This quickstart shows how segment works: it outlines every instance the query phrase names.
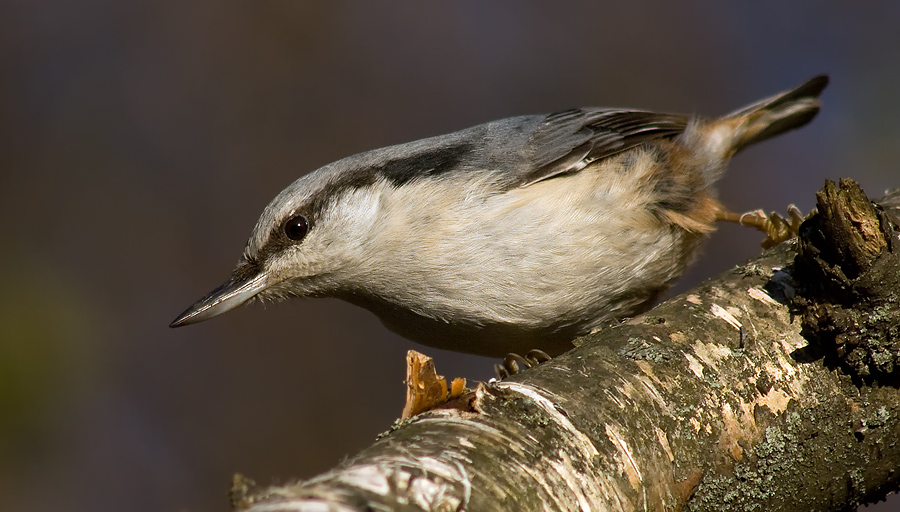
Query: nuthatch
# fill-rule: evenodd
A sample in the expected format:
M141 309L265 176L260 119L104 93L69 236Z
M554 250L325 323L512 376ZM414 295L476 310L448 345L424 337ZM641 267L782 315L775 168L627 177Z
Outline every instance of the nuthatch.
M758 102L716 120L624 109L582 108L551 114L507 118L448 134L362 153L334 162L296 180L267 205L255 227L239 262L228 281L191 306L171 324L172 328L210 319L254 298L335 297L373 311L390 330L419 343L449 350L492 356L538 348L555 355L570 348L573 339L607 323L645 311L683 272L718 219L734 218L716 199L715 185L733 155L745 147L806 124L817 114L827 77L821 75L792 90Z

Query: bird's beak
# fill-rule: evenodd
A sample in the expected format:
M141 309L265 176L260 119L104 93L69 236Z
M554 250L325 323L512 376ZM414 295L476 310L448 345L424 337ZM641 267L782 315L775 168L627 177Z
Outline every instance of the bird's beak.
M257 266L243 261L234 271L228 281L217 288L191 306L175 319L169 326L173 328L200 322L222 314L244 303L256 295L267 287L267 273Z

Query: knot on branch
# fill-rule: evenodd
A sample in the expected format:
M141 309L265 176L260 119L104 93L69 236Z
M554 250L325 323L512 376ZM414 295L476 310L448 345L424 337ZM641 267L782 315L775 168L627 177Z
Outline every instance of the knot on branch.
M842 179L839 186L830 180L817 195L818 213L803 224L800 231L799 251L794 263L794 274L801 288L794 302L802 320L802 334L823 353L827 361L836 364L853 377L868 381L877 380L883 383L900 384L900 233L883 209L869 200L857 183L849 179Z

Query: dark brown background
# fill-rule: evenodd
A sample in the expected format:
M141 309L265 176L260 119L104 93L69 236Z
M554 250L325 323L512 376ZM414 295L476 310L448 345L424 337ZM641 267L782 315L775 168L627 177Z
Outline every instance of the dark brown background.
M847 8L823 2L618 2L310 2L297 0L222 2L122 0L8 0L0 4L0 237L0 508L27 511L212 511L225 509L230 474L239 470L264 483L314 475L367 444L400 414L405 351L416 346L386 331L368 312L331 300L306 300L240 309L214 321L178 330L166 328L177 313L226 278L263 206L289 182L325 163L356 152L449 131L501 117L593 104L718 115L827 71L832 77L822 113L811 126L740 154L723 184L723 199L732 209L782 209L792 201L807 210L824 179L852 175L872 194L900 183L900 30L900 3L872 2ZM757 233L723 225L681 288L757 254ZM444 375L490 378L491 360L426 349Z

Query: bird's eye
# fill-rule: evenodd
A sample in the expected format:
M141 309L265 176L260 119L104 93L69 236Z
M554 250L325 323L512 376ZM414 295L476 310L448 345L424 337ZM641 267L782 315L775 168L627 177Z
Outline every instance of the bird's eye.
M296 241L301 241L306 235L309 229L309 222L305 216L301 215L296 215L288 220L284 225L284 234L290 239Z

